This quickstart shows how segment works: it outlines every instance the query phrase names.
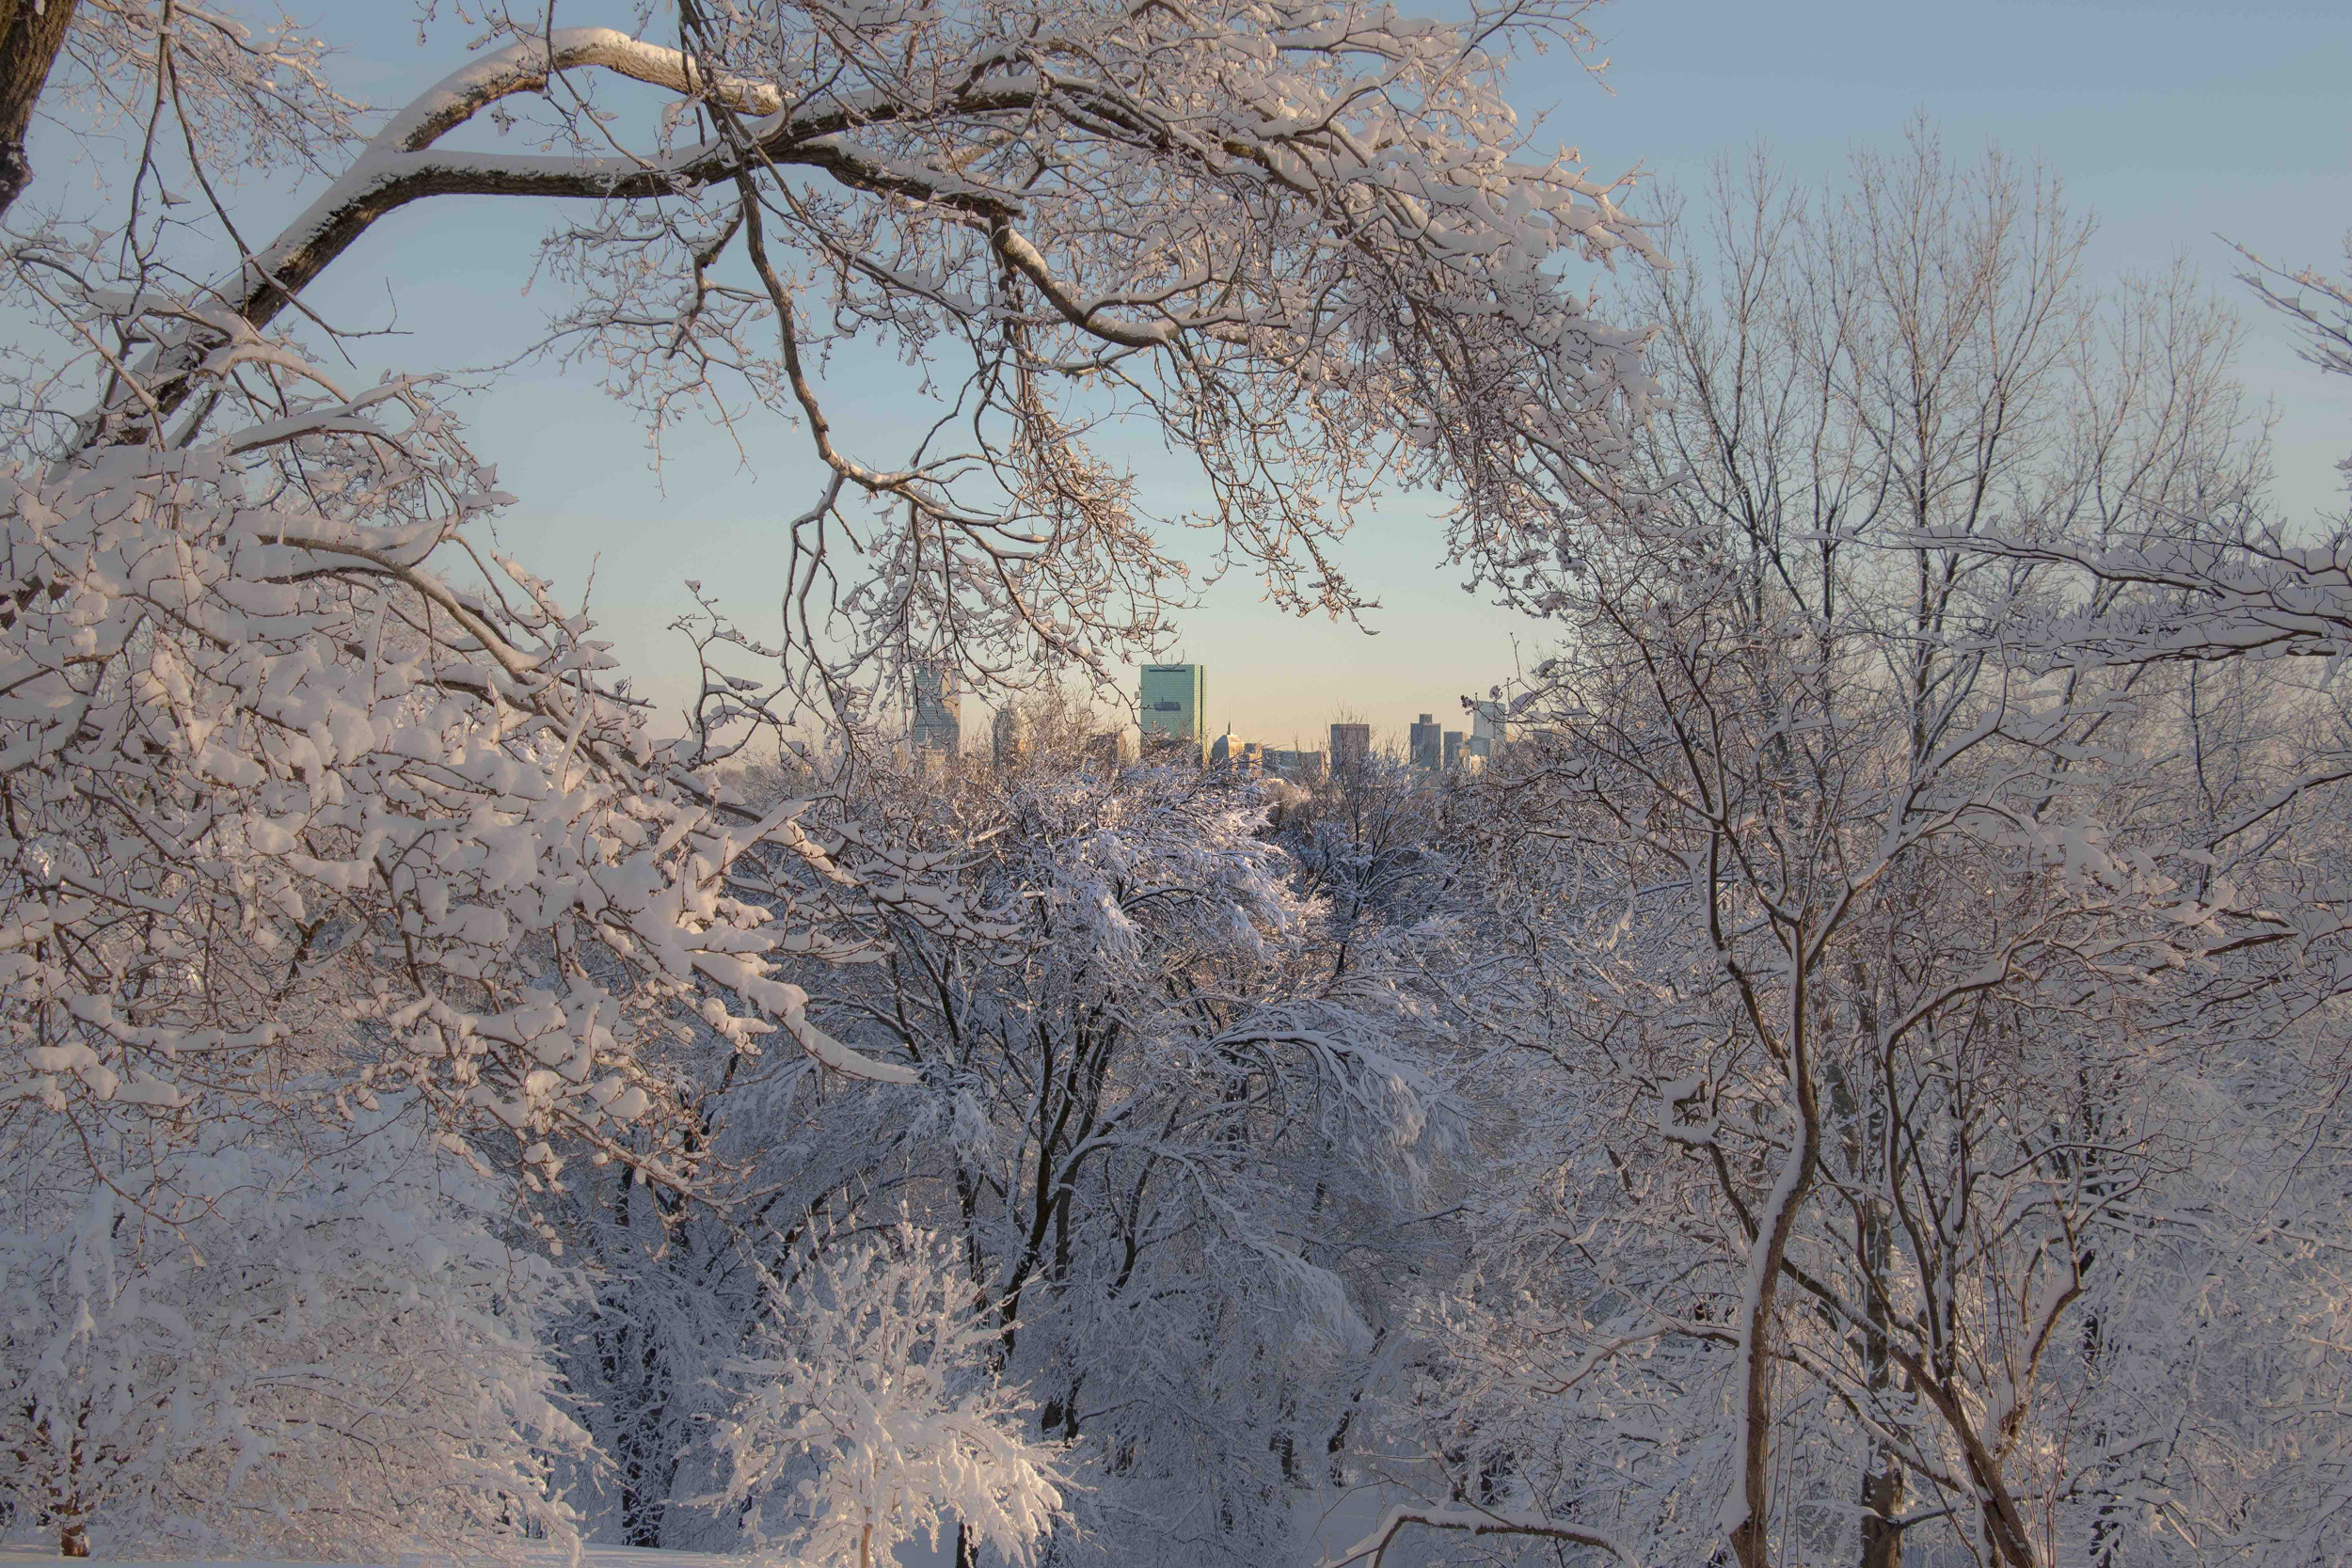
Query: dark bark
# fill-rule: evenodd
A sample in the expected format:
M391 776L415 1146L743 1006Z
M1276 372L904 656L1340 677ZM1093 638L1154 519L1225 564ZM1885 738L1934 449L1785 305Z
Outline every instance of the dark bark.
M76 0L0 0L0 216L4 216L33 178L25 143L32 115L52 71L72 22Z
M1883 1399L1894 1387L1886 1281L1893 1251L1888 1217L1877 1198L1863 1201L1856 1210L1856 1253L1865 1283L1863 1308L1867 1328L1863 1346L1867 1387L1874 1399ZM1906 1474L1901 1459L1887 1443L1873 1442L1861 1486L1860 1568L1901 1568L1903 1528L1899 1521L1906 1494ZM1862 1092L1868 1096L1867 1111L1857 1101L1856 1085L1841 1065L1829 1071L1834 1115L1844 1131L1843 1147L1849 1179L1866 1184L1885 1177L1879 1158L1884 1140L1891 1085L1882 1085L1871 1094L1866 1076ZM1851 967L1861 1039L1876 1044L1883 1033L1867 973L1857 963Z

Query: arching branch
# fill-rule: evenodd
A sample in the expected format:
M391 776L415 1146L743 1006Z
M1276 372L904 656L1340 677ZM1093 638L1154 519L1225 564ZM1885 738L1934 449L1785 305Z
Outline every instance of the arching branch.
M1323 1559L1316 1568L1344 1568L1362 1561L1370 1568L1382 1568L1387 1553L1398 1534L1409 1526L1467 1533L1476 1536L1512 1536L1556 1541L1600 1550L1618 1562L1630 1564L1638 1560L1607 1533L1537 1514L1509 1511L1431 1509L1400 1505L1390 1509L1376 1528L1343 1554Z

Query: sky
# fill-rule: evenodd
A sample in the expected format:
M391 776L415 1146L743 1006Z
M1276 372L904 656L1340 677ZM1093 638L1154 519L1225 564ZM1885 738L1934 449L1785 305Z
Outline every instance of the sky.
M1955 154L1994 144L2062 176L2075 203L2101 218L2089 259L2094 279L2187 261L2217 286L2230 287L2233 240L2294 264L2339 264L2352 199L2352 5L2102 3L1617 0L1592 15L1610 65L1600 84L1557 52L1514 71L1514 103L1601 175L1635 170L1662 185L1696 185L1713 160L1762 144L1799 177L1831 176L1856 148L1894 148L1915 115L1933 121ZM705 431L677 432L657 473L641 425L583 372L525 367L467 410L478 440L520 504L499 524L501 543L526 563L589 599L625 667L675 670L686 645L664 627L690 605L686 578L716 591L755 634L773 625L784 519L804 508L815 483L803 437L780 420L753 431L745 451ZM1282 617L1249 579L1232 576L1204 589L1170 655L1209 666L1210 725L1275 745L1320 745L1324 725L1343 710L1397 737L1420 711L1459 720L1459 702L1542 655L1547 629L1480 602L1446 567L1428 503L1406 496L1385 504L1346 540L1341 558L1379 608L1359 626ZM421 203L381 224L305 296L329 321L397 329L368 349L406 369L480 363L520 348L562 297L545 279L525 293L537 238L561 214L521 202ZM2281 498L2302 515L2334 504L2344 483L2332 465L2352 449L2352 388L2303 366L2283 325L2250 309L2244 378L2275 406ZM420 29L400 0L297 0L292 9L345 49L338 75L372 103L394 105L456 64L466 38L454 25ZM834 420L844 433L894 430L900 409L848 380ZM565 0L560 20L628 26L633 5ZM307 190L255 195L292 213ZM985 736L985 716L966 702L966 736Z

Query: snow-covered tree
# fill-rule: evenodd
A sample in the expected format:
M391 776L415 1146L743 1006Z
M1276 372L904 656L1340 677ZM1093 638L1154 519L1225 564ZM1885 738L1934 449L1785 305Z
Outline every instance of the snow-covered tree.
M202 1556L231 1549L308 1560L388 1560L405 1551L495 1552L501 1540L571 1538L572 1513L549 1485L551 1456L581 1447L585 1435L564 1412L548 1329L572 1287L546 1259L501 1241L512 1186L447 1159L429 1123L388 1101L351 1126L314 1127L305 1148L288 1142L285 1127L211 1122L196 1145L172 1150L137 1201L81 1174L80 1159L30 1160L62 1130L36 1122L32 1148L12 1143L0 1206L0 1491L18 1524L41 1523L68 1556Z
M937 1115L947 1144L923 1171L965 1242L977 1289L1006 1319L1002 1353L1038 1398L1048 1429L1079 1443L1089 1485L1080 1517L1106 1530L1127 1518L1118 1553L1136 1559L1154 1540L1176 1558L1259 1560L1284 1546L1295 1491L1319 1483L1380 1343L1384 1264L1415 1255L1422 1238L1397 1227L1415 1213L1460 1129L1442 1072L1440 1020L1413 1016L1389 933L1334 928L1331 904L1295 891L1296 863L1260 834L1266 805L1252 790L1171 769L1090 769L1041 749L1030 768L973 788L965 837L993 830L991 860L974 867L993 902L1019 911L1017 933L989 948L895 934L888 962L841 978L890 984L869 998L850 983L815 991L814 1013L868 1054L903 1050L950 1092Z
M713 1436L728 1469L722 1502L741 1509L747 1533L765 1547L783 1540L806 1561L871 1567L891 1561L898 1543L922 1536L937 1550L943 1528L959 1534L960 1549L989 1547L1017 1566L1033 1561L1061 1512L1063 1484L1053 1445L1030 1438L1027 1402L999 1377L996 1317L975 1304L955 1247L931 1233L903 1223L868 1237L847 1238L796 1259L799 1277L778 1287L746 1356L725 1363L720 1375L734 1396Z
M0 569L16 587L0 615L0 790L8 813L0 895L0 1037L8 1096L71 1120L88 1141L195 1132L208 1117L342 1090L414 1085L453 1118L511 1132L534 1184L556 1175L565 1143L684 1183L675 1124L625 1143L620 1130L674 1103L657 1049L674 1016L695 1012L746 1049L771 1032L829 1053L770 955L813 940L726 891L727 867L762 838L802 842L788 813L736 809L612 688L603 647L527 573L475 542L475 520L502 499L421 387L402 380L349 394L281 345L248 333L200 372L211 425L186 441L97 445L42 471L0 479ZM162 305L133 317L60 289L56 303L91 329L168 336L202 310Z
M623 1471L592 1504L639 1544L723 1548L738 1540L733 1516L687 1504L718 1486L694 1450L702 1423L723 1413L702 1385L715 1364L736 1355L765 1310L765 1278L817 1237L902 1210L956 1244L968 1295L992 1314L994 1361L1032 1402L1041 1432L1069 1448L1073 1523L1055 1550L1082 1557L1260 1560L1286 1548L1295 1497L1324 1481L1374 1379L1396 1307L1390 1272L1422 1262L1432 1243L1424 1212L1462 1136L1444 1072L1442 1019L1413 1014L1394 938L1295 890L1301 863L1261 828L1266 807L1250 787L1153 768L1108 769L1085 755L1083 724L1035 723L1031 760L1005 773L930 768L866 772L854 801L819 802L803 819L840 862L859 864L858 839L911 846L935 876L951 863L969 905L1003 912L993 929L941 925L911 899L887 913L879 963L807 971L811 1018L866 1055L919 1071L920 1093L850 1091L778 1058L731 1066L714 1055L699 1100L716 1159L739 1166L748 1197L723 1215L663 1214L656 1193L609 1180L580 1186L565 1232L610 1277L570 1367L595 1402L584 1418Z
M1089 657L1164 634L1163 596L1184 574L1130 475L1093 444L1095 428L1144 418L1202 472L1209 521L1293 609L1358 603L1327 546L1382 479L1417 479L1456 499L1455 549L1498 563L1617 483L1612 468L1646 391L1633 334L1595 322L1556 261L1655 254L1600 181L1528 141L1501 91L1508 60L1530 46L1584 50L1581 0L1513 0L1443 19L1311 4L1172 12L1111 6L880 8L806 3L664 8L644 37L490 7L479 55L355 147L354 118L307 40L206 13L166 27L151 5L116 0L77 9L44 104L123 117L150 149L124 193L143 267L194 275L176 181L220 198L212 167L245 150L339 172L296 222L197 293L214 315L151 348L148 392L110 391L97 428L141 427L187 404L196 369L228 336L268 327L373 225L447 195L588 200L596 210L549 240L549 270L575 293L552 338L663 424L697 406L741 431L765 406L803 426L825 478L793 530L787 647L822 665L799 673L831 695L873 655L946 654L1000 677L1030 656ZM827 415L820 365L846 347L921 365L941 422L906 460L875 460ZM491 121L538 144L523 153L468 145Z
M2297 787L2311 717L2293 692L2171 682L2124 665L2058 661L2032 628L2066 620L2067 577L2014 540L2072 551L2247 494L2261 467L2227 373L2228 326L2177 281L2104 301L2073 277L2081 230L1997 166L1963 174L1925 138L1819 199L1751 187L1714 221L1720 261L1663 284L1661 365L1677 404L1656 431L1660 466L1693 469L1693 482L1560 567L1530 564L1522 596L1572 622L1572 642L1534 677L1517 715L1527 737L1480 784L1492 941L1518 951L1478 997L1496 1038L1503 1155L1460 1291L1426 1308L1433 1375L1398 1417L1445 1458L1452 1500L1391 1521L1581 1542L1588 1556L1704 1560L1722 1544L1749 1568L1827 1554L1881 1568L1939 1545L2020 1567L2095 1552L2168 1553L2141 1454L2201 1312L2191 1267L2153 1259L2205 1227L2230 1175L2208 1152L2266 1143L2254 1105L2221 1085L2278 1070L2299 1015L2258 977L2278 932L2268 888L2303 875L2274 842L2225 867L2205 830ZM2174 1398L2169 1410L2282 1464L2294 1433ZM2194 1527L2208 1543L2233 1537L2226 1503ZM2168 1508L2215 1507L2190 1484Z

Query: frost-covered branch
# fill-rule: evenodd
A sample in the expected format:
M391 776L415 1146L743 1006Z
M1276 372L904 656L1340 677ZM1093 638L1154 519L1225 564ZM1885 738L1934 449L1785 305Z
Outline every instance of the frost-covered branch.
M1512 1537L1554 1541L1597 1549L1613 1561L1630 1563L1639 1561L1603 1532L1522 1512L1459 1509L1440 1510L1400 1505L1391 1508L1375 1529L1345 1552L1322 1559L1317 1568L1347 1568L1351 1564L1367 1561L1371 1568L1383 1568L1389 1548L1398 1535L1410 1527L1481 1536Z

